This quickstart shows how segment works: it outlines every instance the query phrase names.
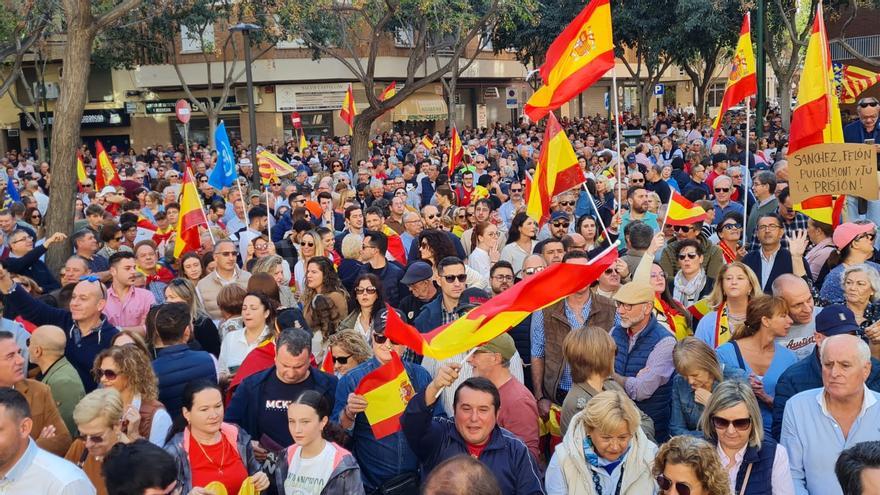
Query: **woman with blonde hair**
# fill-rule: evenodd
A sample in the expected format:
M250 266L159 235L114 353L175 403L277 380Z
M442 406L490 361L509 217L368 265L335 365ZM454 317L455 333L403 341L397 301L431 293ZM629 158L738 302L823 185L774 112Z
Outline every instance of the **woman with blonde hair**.
M358 234L346 234L341 243L341 252L343 258L338 267L337 271L341 280L343 285L349 294L353 293L355 281L362 271L364 265L360 260L363 241L363 236Z
M338 378L344 375L349 371L372 357L372 349L363 336L353 330L341 330L331 336L328 340L328 347L333 359L334 372Z
M778 338L787 336L788 331L792 324L787 303L783 298L776 296L761 296L752 300L749 304L745 320L730 341L717 349L719 361L727 366L738 367L748 374L748 380L756 397L760 402L765 430L769 433L772 423L773 400L777 380L786 369L798 360L794 353L777 342Z
M119 394L123 404L123 420L121 431L132 440L141 437L158 446L164 445L166 435L172 424L171 418L158 398L158 382L149 356L135 346L126 345L119 347L113 347L103 350L95 359L93 374L102 387L115 389Z
M587 403L586 408L572 418L571 426L552 456L546 472L546 489L548 494L591 495L611 494L630 495L650 494L654 492L654 482L650 476L650 470L657 448L645 435L640 428L640 414L634 403L622 391L608 390L598 394Z
M672 354L676 373L673 378L670 421L669 426L671 435L689 435L702 438L699 421L705 406L712 396L714 390L722 381L735 379L745 381L748 377L743 370L720 363L716 354L706 343L694 337L687 337L676 344Z
M326 250L321 236L313 229L303 233L299 242L299 258L294 267L294 278L298 293L302 294L305 290L306 267L309 261L313 258L326 256Z
M654 460L652 472L662 495L684 494L695 495L732 495L729 482L716 452L712 445L703 440L687 435L673 437L661 446Z
M188 279L177 278L170 281L164 290L166 303L180 302L186 304L189 308L192 321L192 332L194 341L198 343L201 349L210 353L216 357L219 356L221 341L219 331L211 318L206 312L194 285Z
M560 423L561 432L564 436L573 417L585 407L593 397L604 391L610 390L624 392L624 389L611 378L614 371L614 360L616 353L616 345L606 330L599 327L591 326L569 332L563 342L563 354L572 376L572 386L563 402ZM654 440L654 422L640 409L641 427L649 439Z
M719 385L708 402L700 421L700 427L707 440L715 445L722 465L727 472L732 493L743 495L754 495L770 493L774 495L793 495L794 488L786 449L765 435L760 408L749 385L740 381L729 381Z
M285 278L284 264L287 262L277 254L272 254L256 260L251 271L252 275L259 273L265 273L273 277L279 289L279 296L280 308L292 307L296 302L293 294L288 283L289 279L289 273Z
M718 278L708 298L699 302L694 306L701 312L706 312L699 322L696 327L695 336L706 343L714 349L728 342L738 326L745 321L747 308L753 299L763 294L761 283L752 269L740 261L735 261L722 266Z
M64 457L83 470L96 489L98 495L107 495L107 490L101 470L104 457L118 443L129 443L129 439L121 431L123 408L122 400L119 393L114 388L101 388L93 391L83 397L73 410L73 418L81 435L71 445Z

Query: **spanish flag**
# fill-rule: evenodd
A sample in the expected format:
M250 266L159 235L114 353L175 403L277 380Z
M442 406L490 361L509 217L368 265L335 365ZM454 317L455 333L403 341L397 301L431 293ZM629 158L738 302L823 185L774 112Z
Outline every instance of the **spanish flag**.
M526 210L529 216L540 222L543 217L549 214L551 200L554 196L579 185L585 181L585 177L578 163L577 157L569 140L555 116L551 112L548 117L546 130L534 176L530 182L530 188Z
M377 440L400 431L400 419L408 403L416 393L410 381L404 366L398 355L392 350L392 360L363 377L355 390L356 394L362 395L367 401L367 407L364 413L372 428L373 434ZM395 312L391 309L390 314Z
M451 179L454 173L455 169L462 160L463 158L463 146L455 125L453 124L451 131L450 145L448 155L448 177Z
M553 42L547 52L545 62L540 69L540 75L544 85L533 95L523 109L530 119L538 121L551 111L557 109L600 79L606 72L614 67L613 39L612 35L611 12L609 0L593 0L583 10L562 32Z
M876 73L857 66L845 65L840 68L841 79L840 84L840 103L849 104L856 103L858 96L870 87L880 82L880 73Z
M788 154L815 144L843 142L842 125L834 83L834 75L825 27L821 0L817 6L817 10L807 48L797 94L798 106L793 110L790 127L790 137Z
M423 335L417 329L404 323L395 311L388 309L385 334L395 342L405 345L419 354L441 360L467 351L509 330L534 312L547 307L572 294L585 290L618 258L618 243L615 243L585 265L566 263L555 264L536 275L518 283L469 312L454 322L439 327Z
M842 194L835 199L832 195L817 195L809 198L800 203L792 205L794 210L800 212L818 222L824 223L836 228L840 223L846 196Z
M191 169L185 168L180 204L180 211L175 231L174 257L179 258L182 253L199 249L201 245L198 225L208 226L208 222L198 196L198 192Z
M320 367L320 371L330 374L334 374L335 367L334 364L334 360L331 349L328 347L327 351Z
M435 145L432 141L429 136L423 136L421 143L425 148L429 150L433 149Z
M299 148L300 152L303 152L309 145L307 140L303 132L300 133Z
M273 168L276 174L280 176L291 174L296 172L296 168L292 166L274 154L266 150L262 150L257 153L257 161L259 166L265 163Z
M383 91L380 95L379 100L381 101L385 101L390 98L396 95L396 81L392 81Z
M756 63L750 33L750 15L747 11L743 18L739 39L732 60L727 84L718 115L713 124L714 131L713 142L717 140L720 129L720 124L723 116L730 107L743 100L757 94Z
M77 173L78 183L81 184L87 180L88 180L88 176L86 172L82 155L77 151Z
M121 181L116 170L111 161L100 140L96 140L96 145L97 165L95 185L97 191L101 191L105 186L110 185L117 186L121 185Z
M353 133L353 124L355 116L357 113L354 100L353 91L350 83L345 95L340 112L340 116L344 122L348 123L350 133Z
M688 226L698 222L705 221L707 217L707 213L702 207L695 205L690 201L677 192L673 190L667 210L667 215L665 223L669 225Z
M258 162L259 172L261 178L261 182L263 186L267 186L273 181L278 181L278 177L276 172L272 165L265 160L258 158Z

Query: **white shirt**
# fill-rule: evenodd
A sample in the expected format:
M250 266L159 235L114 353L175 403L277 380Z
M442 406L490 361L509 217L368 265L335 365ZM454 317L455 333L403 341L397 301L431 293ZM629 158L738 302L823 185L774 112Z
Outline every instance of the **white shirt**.
M774 458L771 477L772 491L773 495L794 495L794 488L786 449L781 444L777 446ZM716 448L722 465L727 471L732 492L735 493L736 482L740 468L747 446L743 448L735 454L734 464L730 465L730 461L719 444Z
M229 332L222 341L218 362L219 369L223 373L229 372L230 368L236 368L241 365L246 356L269 334L269 330L266 326L258 339L252 343L248 343L245 334L245 328Z
M461 383L470 378L476 376L471 365L462 359L468 354L464 352L438 362L435 358L424 357L422 365L433 378L444 364L456 363L461 365L459 376L451 386L442 389L440 399L446 413L450 417L454 417L453 402L455 392ZM513 377L517 379L520 383L524 383L522 360L517 351L510 360L509 369Z
M769 258L765 257L764 250L759 248L759 253L761 261L761 273L759 274L761 279L761 288L766 287L768 280L777 256L780 250L779 248L771 254Z
M0 493L7 495L30 495L41 494L64 495L95 495L97 491L83 471L70 462L39 448L33 440L29 439L29 444L24 454L0 481Z
M325 442L325 446L319 455L306 460L301 457L302 449L297 449L290 462L287 478L284 481L284 495L320 495L327 484L334 469L334 458L337 451L331 442Z
M490 279L490 272L492 264L488 253L481 248L475 246L475 248L468 258L468 266L479 273L481 277L487 280Z

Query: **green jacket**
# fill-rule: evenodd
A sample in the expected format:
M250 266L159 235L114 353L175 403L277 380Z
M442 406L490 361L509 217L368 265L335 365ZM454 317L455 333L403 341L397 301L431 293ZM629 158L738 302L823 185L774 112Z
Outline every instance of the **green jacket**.
M41 378L40 381L50 387L52 396L64 421L73 438L78 435L78 430L73 419L73 411L78 402L84 397L85 393L83 385L76 370L64 356L53 364Z

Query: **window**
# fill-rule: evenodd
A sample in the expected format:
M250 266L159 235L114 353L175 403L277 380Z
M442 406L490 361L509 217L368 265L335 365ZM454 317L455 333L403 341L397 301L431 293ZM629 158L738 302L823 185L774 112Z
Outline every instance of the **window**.
M99 102L112 102L114 98L113 91L112 74L109 69L100 69L93 67L89 75L87 90L88 96L88 102L92 103Z
M212 23L205 26L201 38L198 32L192 31L186 25L181 25L181 53L200 53L204 51L209 51L213 50L214 40L214 27Z
M726 83L714 83L708 88L707 95L707 107L720 107L722 102L725 90Z
M491 28L487 28L482 31L479 38L480 47L481 51L492 52L494 51L493 45L491 40L492 34Z
M415 35L414 30L411 26L409 27L405 27L397 28L395 35L395 46L399 48L413 48L415 45Z

